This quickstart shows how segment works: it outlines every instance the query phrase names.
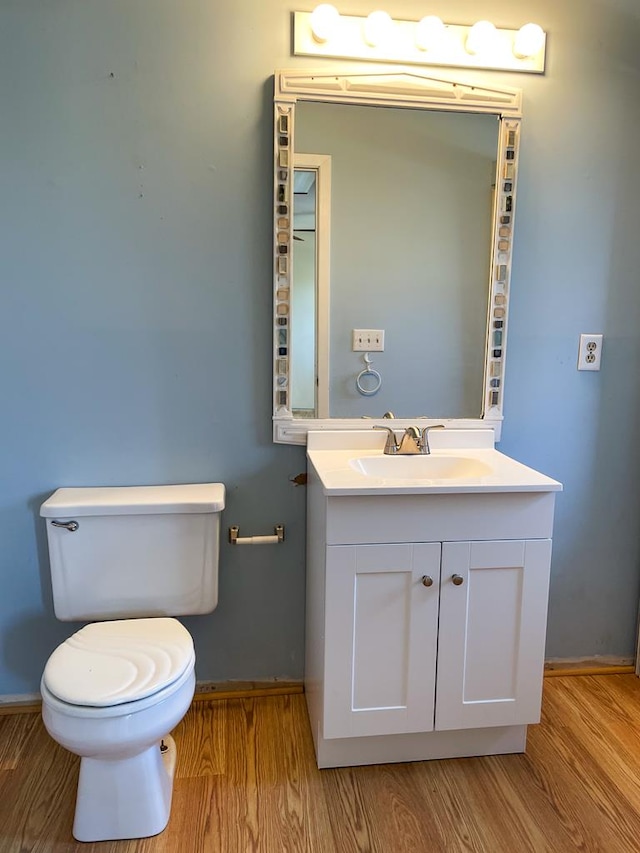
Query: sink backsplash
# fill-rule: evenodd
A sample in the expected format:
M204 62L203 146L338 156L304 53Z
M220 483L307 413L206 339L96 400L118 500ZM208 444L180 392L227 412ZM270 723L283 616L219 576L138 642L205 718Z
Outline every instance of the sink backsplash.
M348 450L383 449L385 441L385 432L371 428L367 430L328 430L308 431L307 450ZM429 441L433 450L457 449L462 447L470 449L493 449L495 445L495 432L491 429L466 430L462 429L439 429L431 432Z

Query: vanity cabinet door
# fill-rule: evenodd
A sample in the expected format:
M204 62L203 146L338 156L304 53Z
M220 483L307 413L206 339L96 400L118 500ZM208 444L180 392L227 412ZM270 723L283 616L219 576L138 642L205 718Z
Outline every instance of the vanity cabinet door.
M540 715L551 548L551 540L514 541L454 542L443 543L436 716L435 729L442 730L538 723Z
M331 546L327 547L325 629L324 738L334 738L433 731L441 543Z

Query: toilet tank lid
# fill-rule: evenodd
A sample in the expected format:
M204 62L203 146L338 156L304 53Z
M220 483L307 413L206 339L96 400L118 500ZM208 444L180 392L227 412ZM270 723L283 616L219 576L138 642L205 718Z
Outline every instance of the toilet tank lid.
M174 513L218 513L225 507L225 488L223 483L201 483L195 484L148 486L60 488L41 505L40 515L44 517L68 517L72 516L165 514Z

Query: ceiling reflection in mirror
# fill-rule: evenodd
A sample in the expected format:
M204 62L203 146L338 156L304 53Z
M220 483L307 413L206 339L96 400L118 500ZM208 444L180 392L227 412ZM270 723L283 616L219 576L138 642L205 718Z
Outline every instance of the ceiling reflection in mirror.
M302 102L296 108L296 157L319 153L332 159L331 198L322 200L330 207L331 241L328 342L316 335L314 264L316 248L315 207L317 202L312 171L295 168L294 189L292 329L293 377L292 402L294 417L315 415L313 362L326 346L329 352L328 417L375 417L390 409L399 417L434 414L458 418L480 417L482 406L483 352L486 330L498 134L497 116L338 104ZM352 352L353 329L384 330L384 351L369 353L370 370L355 381L366 365L363 351ZM417 400L429 411L416 412Z

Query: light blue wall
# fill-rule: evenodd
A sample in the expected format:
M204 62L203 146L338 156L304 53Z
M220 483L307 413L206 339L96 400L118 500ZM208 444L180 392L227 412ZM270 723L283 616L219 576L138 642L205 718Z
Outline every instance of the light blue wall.
M566 491L557 500L547 651L547 656L634 655L640 576L640 275L640 172L637 165L640 136L640 8L636 2L603 2L533 5L550 31L547 77L533 79L525 88L526 123L522 149L514 259L515 268L510 320L504 440L500 449L563 480ZM580 332L604 332L602 372L576 372L577 346Z
M290 57L290 5L276 0L221 2L198 0L0 0L1 391L0 396L0 694L34 691L49 650L70 630L53 619L39 504L56 486L222 480L229 489L223 527L237 522L247 533L268 532L276 521L287 523L287 543L277 548L221 550L220 604L214 615L186 620L196 639L199 679L300 677L303 655L304 491L288 481L304 467L304 451L270 444L271 76L274 68L315 63ZM640 358L640 184L636 155L640 133L638 17L621 2L561 4L553 0L489 0L482 13L506 26L536 19L550 32L548 73L543 77L477 74L525 89L525 129L521 160L503 450L563 480L567 489L558 499L548 650L551 657L633 652L638 586ZM577 340L580 331L605 332L603 371L597 374L575 372ZM479 14L476 0L455 0L434 11L453 21L471 21ZM397 17L420 17L424 5L409 0L386 4ZM355 0L347 10L355 14L371 10L364 0Z

